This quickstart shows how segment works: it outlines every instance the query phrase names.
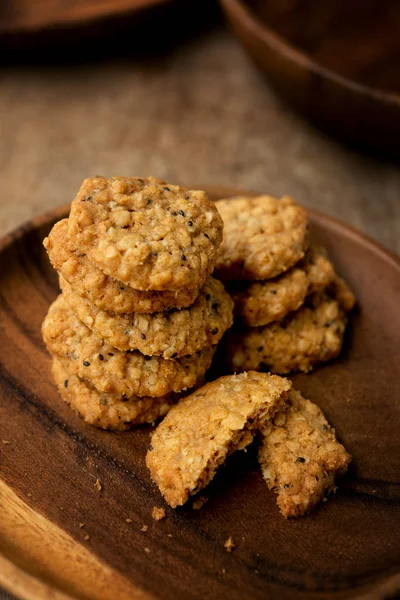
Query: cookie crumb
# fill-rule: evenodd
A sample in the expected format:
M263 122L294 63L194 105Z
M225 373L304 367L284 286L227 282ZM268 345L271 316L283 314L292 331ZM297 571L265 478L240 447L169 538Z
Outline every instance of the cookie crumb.
M192 508L196 510L200 510L208 500L209 499L205 496L201 496L192 502Z
M11 442L7 440L3 439L2 442L4 445L8 445L12 443Z
M227 552L232 552L232 551L236 546L237 545L233 542L232 537L227 537L229 538L225 541L224 546Z
M226 569L224 568L223 567L222 572L223 575L226 574Z
M165 509L160 507L153 507L152 514L153 519L157 520L158 521L163 519L166 515Z
M143 525L141 529L142 532L146 532L148 531L148 527L147 525Z
M80 522L82 523L79 523L79 528L81 528L85 527L85 523L84 522Z
M168 537L172 538L173 537L172 534L169 533L168 535L167 533Z
M146 553L150 553L150 549L147 547L145 547L144 550Z
M85 541L91 540L90 539L90 537L87 533L84 537Z
M94 486L97 490L98 491L100 492L101 491L103 487L99 479L96 479L96 481L94 485Z
M127 518L125 519L126 523L132 523L133 522L131 518Z

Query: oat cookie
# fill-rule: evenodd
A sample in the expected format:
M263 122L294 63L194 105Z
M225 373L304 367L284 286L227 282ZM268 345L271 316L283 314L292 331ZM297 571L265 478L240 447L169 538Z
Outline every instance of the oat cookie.
M318 247L311 247L302 261L296 266L276 278L267 281L233 284L233 288L229 290L235 303L235 314L246 324L252 327L266 325L274 321L280 320L290 312L297 310L304 302L307 295L321 290L328 286L335 278L335 269L327 257L325 249Z
M69 373L63 361L54 357L52 371L55 382L63 400L71 406L86 422L99 428L123 431L137 425L153 422L167 413L170 407L177 399L176 395L165 396L157 398L147 397L141 397L125 399L120 396L99 392L86 381Z
M185 503L189 497L204 488L214 476L218 468L232 452L245 448L252 440L256 430L261 428L271 418L286 399L291 388L291 384L288 380L275 376L253 372L249 372L236 376L223 377L197 390L174 407L153 434L146 461L152 477L170 506L174 508Z
M232 324L233 302L221 283L210 276L193 306L185 309L151 314L151 315L135 313L123 315L100 310L73 292L71 286L61 278L60 283L66 301L77 317L99 337L119 350L138 350L143 354L150 356L162 356L167 359L171 359L195 353L210 345L215 345L221 338L223 334Z
M99 391L127 397L138 396L163 396L172 392L178 392L193 387L210 366L215 350L213 346L204 349L195 354L172 360L166 360L161 357L153 357L145 356L138 351L122 352L114 348L99 338L75 316L61 294L50 307L42 326L43 338L50 353L62 360L69 372L87 380Z
M215 272L216 276L223 280L265 280L276 276L286 271L304 257L308 244L308 222L307 215L304 209L296 204L292 198L285 196L280 199L269 196L241 197L223 200L216 203L224 222L224 239L218 254Z
M80 253L71 241L67 235L68 219L63 219L54 225L49 235L43 242L53 266L73 288L75 292L84 297L99 308L105 310L111 310L117 313L128 313L132 312L151 313L177 308L187 307L195 301L199 292L199 287L189 288L184 288L178 291L146 291L136 290L108 276L91 262L86 255Z
M143 179L132 177L94 178L85 179L71 206L68 229L68 235L79 250L108 275L125 283L136 289L147 290L179 290L184 287L195 288L202 284L213 270L217 251L221 243L223 223L214 203L208 199L204 192L190 190L152 178Z
M329 287L328 292L339 304L344 311L349 312L353 309L356 303L356 299L352 291L346 281L340 276L336 276L332 283L331 283Z
M298 391L292 390L288 401L284 406L265 427L259 453L259 459L264 477L269 488L275 490L278 494L277 502L284 517L296 517L308 513L323 499L326 493L334 490L335 477L344 473L352 459L342 445L336 440L335 431L328 423L319 407L308 400L304 399Z
M297 311L287 316L284 320L262 327L243 329L230 332L227 337L226 344L229 368L234 372L238 372L252 369L284 374L294 371L308 372L317 364L335 358L341 350L344 332L347 320L344 312L336 301L324 295L316 307L304 305Z
M294 267L279 277L267 281L247 283L243 286L236 284L234 288L227 288L235 304L234 311L241 322L251 327L266 325L282 318L288 313L296 310L302 305L307 294L308 286L307 274L302 269Z

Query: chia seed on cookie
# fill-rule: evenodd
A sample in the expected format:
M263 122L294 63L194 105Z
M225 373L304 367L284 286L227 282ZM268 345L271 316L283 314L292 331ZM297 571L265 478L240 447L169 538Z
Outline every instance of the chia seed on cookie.
M50 353L62 360L69 372L87 380L99 391L122 396L129 398L133 396L146 396L159 397L174 392L179 392L194 386L210 366L215 350L214 346L206 348L192 355L173 360L167 360L158 356L145 356L137 351L121 352L99 338L75 316L61 294L50 307L42 326L43 339Z
M60 283L64 297L70 308L86 326L102 339L119 350L138 350L143 354L150 356L162 356L166 359L172 359L195 353L218 342L226 330L231 326L233 319L233 302L221 283L212 277L209 277L195 303L188 308L151 314L152 315L135 313L123 315L101 310L73 292L71 286L60 277Z
M221 243L223 223L215 205L204 192L190 190L152 178L122 177L107 178L101 176L85 179L71 206L68 228L68 236L82 254L86 254L89 260L108 275L138 290L180 290L184 288L196 288L202 285L214 268L217 251Z
M85 254L80 253L68 236L68 219L64 219L55 224L48 236L43 242L53 266L71 286L74 291L102 310L111 310L117 313L152 313L177 308L183 308L191 305L197 298L200 287L184 288L178 291L143 291L134 289L105 274L89 260Z
M88 423L98 428L123 431L137 425L152 423L166 414L173 403L177 400L177 396L173 395L156 398L148 397L141 397L126 399L120 396L99 392L86 381L68 372L67 368L61 360L54 357L52 371L56 385L63 400Z

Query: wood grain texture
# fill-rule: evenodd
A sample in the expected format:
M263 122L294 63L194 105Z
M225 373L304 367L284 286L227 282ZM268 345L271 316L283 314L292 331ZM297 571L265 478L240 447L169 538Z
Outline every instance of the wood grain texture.
M146 600L147 596L105 565L98 561L91 552L26 504L8 487L0 481L0 504L2 517L0 524L0 582L19 596L30 599L43 599L66 600L72 596L76 598L94 597L104 600L109 599L109 583L112 578L113 596L116 600L130 597L136 600Z
M295 0L290 2L258 0L221 0L233 30L258 66L283 97L318 125L333 135L361 146L400 157L398 141L400 134L400 72L398 68L400 7L396 0L383 3L378 0L358 0L351 2L332 0L321 2L314 0Z
M254 452L240 453L232 458L207 490L208 501L201 511L192 511L189 506L176 511L167 508L167 519L156 523L151 517L152 506L163 506L159 493L151 482L144 461L150 428L146 427L124 434L111 434L88 427L60 401L49 374L49 360L40 337L40 323L56 291L56 280L40 243L55 218L40 220L9 237L0 252L1 262L9 267L1 272L0 342L0 406L1 438L11 443L0 445L3 489L9 488L31 510L59 528L138 589L153 598L198 598L233 599L277 597L285 598L379 598L399 585L400 534L397 517L400 498L398 475L399 447L397 433L400 387L396 369L400 359L398 343L400 328L397 301L400 290L400 262L361 236L318 214L312 214L314 236L324 240L340 269L351 282L360 302L342 358L308 375L295 376L295 383L309 398L320 403L355 461L337 496L308 518L286 521L279 515L273 494L268 492L258 469ZM223 542L231 535L238 545L233 553L226 553ZM72 596L79 579L63 581ZM89 590L81 597L98 598L97 592ZM97 478L103 484L100 493L94 485ZM149 531L140 531L145 523Z

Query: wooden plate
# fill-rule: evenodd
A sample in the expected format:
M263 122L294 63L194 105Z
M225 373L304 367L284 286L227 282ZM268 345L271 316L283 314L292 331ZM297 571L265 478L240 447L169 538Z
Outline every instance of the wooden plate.
M333 363L293 379L306 396L320 403L355 462L334 498L308 517L286 521L279 514L273 493L269 492L261 477L253 451L234 454L206 491L208 501L200 511L185 507L176 511L168 509L166 519L156 523L151 517L152 508L164 504L143 463L151 428L146 427L122 434L105 433L88 426L61 402L49 375L50 359L41 340L40 327L49 304L57 294L56 278L40 243L52 225L66 212L60 209L23 227L1 241L0 252L0 475L0 584L23 598L131 599L136 598L243 600L252 599L383 598L400 589L399 466L400 330L400 260L355 231L323 215L310 212L314 236L324 241L340 271L347 277L360 300L342 356ZM224 542L231 535L238 547L231 553L225 552ZM211 188L214 198L234 192ZM101 481L102 491L95 488L96 478Z
M334 135L368 149L399 157L400 115L400 76L399 63L400 41L400 6L397 0L351 0L289 0L219 0L234 31L255 62L282 96L319 126Z

